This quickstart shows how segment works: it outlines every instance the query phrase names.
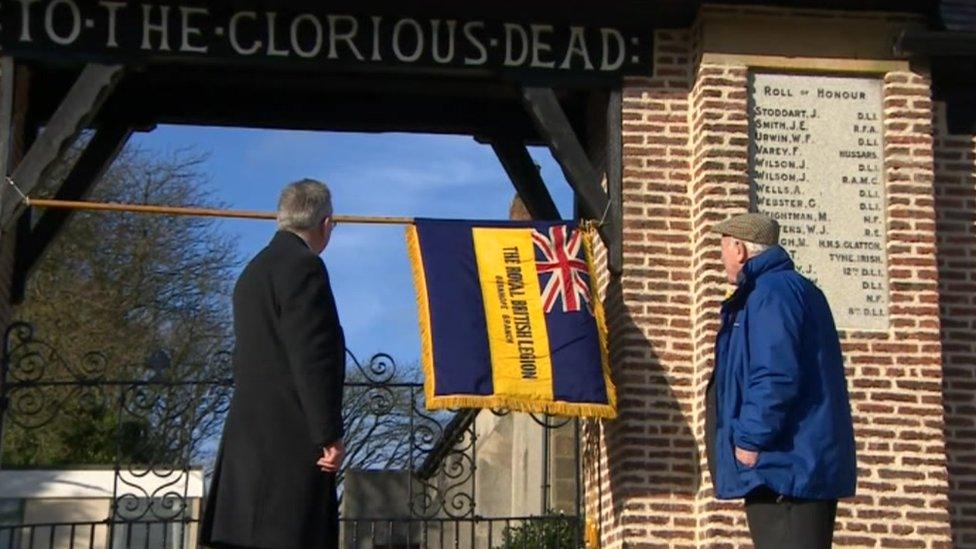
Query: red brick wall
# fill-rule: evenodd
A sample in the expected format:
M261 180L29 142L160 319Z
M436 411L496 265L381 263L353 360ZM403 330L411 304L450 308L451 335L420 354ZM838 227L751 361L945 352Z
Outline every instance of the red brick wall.
M935 183L938 263L943 369L942 385L945 415L945 431L949 479L949 501L954 544L958 547L976 546L976 138L971 135L947 135L943 116L936 115L935 136Z

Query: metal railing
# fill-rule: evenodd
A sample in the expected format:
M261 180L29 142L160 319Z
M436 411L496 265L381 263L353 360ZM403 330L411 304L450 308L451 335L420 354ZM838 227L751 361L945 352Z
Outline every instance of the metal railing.
M523 517L404 519L393 519L385 517L348 519L341 519L341 547L351 549L561 549L582 546L582 523L577 517L556 515ZM176 521L152 521L138 522L116 521L24 524L0 527L0 549L181 549L197 546L198 521L194 519Z
M75 521L31 523L32 512L6 517L0 511L0 549L173 549L197 546L202 491L191 486L191 471L199 472L200 446L219 432L232 390L228 352L217 353L202 365L174 363L164 352L151 353L145 364L124 365L97 351L69 357L39 338L30 324L14 323L5 335L0 373L0 469L45 467L22 451L11 464L6 453L17 448L30 448L31 437L78 418L102 418L95 441L101 440L99 465L112 472L113 484L102 500L106 507L92 516L74 513ZM350 353L344 411L350 454L346 459L357 471L399 471L405 475L400 481L403 494L376 507L368 497L359 497L369 505L353 507L341 521L342 548L488 548L559 549L582 546L579 446L574 451L576 494L574 515L482 517L477 503L478 435L474 409L452 414L428 412L423 404L423 384L402 375L391 357L379 353L363 364ZM552 452L548 435L541 437L542 466L540 496L546 510L552 499L548 469ZM580 424L569 418L531 417L547 433L562 428L574 429L578 441ZM347 471L345 466L338 479L343 486ZM70 519L71 515L45 516Z

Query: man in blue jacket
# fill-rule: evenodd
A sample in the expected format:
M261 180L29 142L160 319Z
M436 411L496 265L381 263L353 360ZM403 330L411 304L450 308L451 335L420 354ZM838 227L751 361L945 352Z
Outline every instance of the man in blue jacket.
M778 245L779 225L775 220L760 214L744 214L717 224L712 231L722 234L722 258L728 280L738 288L721 306L722 323L715 345L715 367L706 392L706 448L717 499L744 498L751 536L757 548L830 548L838 499L855 495L856 467L854 435L840 344L833 318L823 292L796 271L788 253Z

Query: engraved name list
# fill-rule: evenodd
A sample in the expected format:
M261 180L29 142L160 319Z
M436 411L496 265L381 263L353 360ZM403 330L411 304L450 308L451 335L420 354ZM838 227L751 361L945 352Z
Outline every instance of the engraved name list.
M881 83L877 79L754 73L750 84L750 169L752 198L755 208L781 222L781 244L791 252L798 270L820 286L829 299L838 327L852 329L884 329L888 327L888 291L883 150L882 97Z

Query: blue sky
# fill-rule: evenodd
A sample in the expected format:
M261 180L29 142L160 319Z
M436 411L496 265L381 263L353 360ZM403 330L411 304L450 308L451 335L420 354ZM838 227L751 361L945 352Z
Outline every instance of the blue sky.
M329 183L337 214L486 219L506 219L514 189L490 147L463 136L400 134L361 134L175 126L161 126L149 133L135 135L132 142L144 150L165 152L187 147L210 154L203 168L215 197L234 209L273 210L282 185L307 176ZM401 364L414 364L420 356L413 285L401 226L340 225L323 257L328 265L349 348L362 360L379 351L389 353ZM230 220L220 222L221 229L235 236L241 257L249 258L263 247L275 230L273 222ZM572 215L572 191L546 148L531 150L561 214L566 218Z

